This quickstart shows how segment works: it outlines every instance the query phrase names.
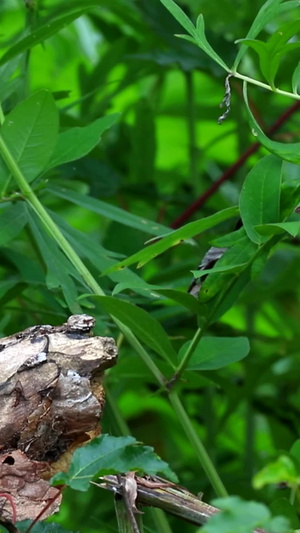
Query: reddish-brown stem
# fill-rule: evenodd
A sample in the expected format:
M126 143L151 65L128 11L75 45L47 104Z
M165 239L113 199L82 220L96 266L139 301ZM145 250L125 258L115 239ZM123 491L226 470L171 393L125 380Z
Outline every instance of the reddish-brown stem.
M221 175L219 179L215 182L194 202L178 217L173 222L170 226L174 229L178 228L184 224L193 214L196 211L212 196L214 192L218 190L222 183L230 179L249 157L259 149L261 143L254 143L240 156L238 160ZM298 101L284 112L267 131L269 135L278 130L284 122L300 108L300 102Z
M10 503L12 510L12 522L15 523L16 521L16 507L14 501L12 497L9 493L0 493L0 498L6 498Z

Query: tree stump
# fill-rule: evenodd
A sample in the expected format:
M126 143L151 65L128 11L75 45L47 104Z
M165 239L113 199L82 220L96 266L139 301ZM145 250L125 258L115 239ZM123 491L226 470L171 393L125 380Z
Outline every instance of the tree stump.
M104 394L102 382L103 371L117 363L117 349L113 338L91 336L91 331L96 321L88 315L72 315L63 326L40 325L31 327L23 331L0 340L0 411L1 415L0 434L0 513L2 521L12 521L14 509L18 521L35 518L46 505L55 497L58 489L50 486L48 481L55 471L66 469L73 452L76 448L101 432L99 424L104 406ZM59 498L47 510L43 519L55 512L59 506Z

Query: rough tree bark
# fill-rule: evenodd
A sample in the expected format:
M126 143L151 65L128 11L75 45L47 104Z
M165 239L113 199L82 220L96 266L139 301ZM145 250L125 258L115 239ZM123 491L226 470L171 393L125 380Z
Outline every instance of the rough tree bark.
M102 415L104 404L104 393L102 385L102 378L104 370L114 365L117 359L117 349L113 338L91 336L91 331L96 321L88 315L72 315L63 326L53 326L47 325L35 326L0 340L0 511L1 521L11 521L13 517L12 502L18 521L35 518L46 504L54 498L58 489L50 486L48 481L55 472L66 468L74 450L88 440L100 433L99 421ZM43 518L44 519L59 508L59 498L49 508Z

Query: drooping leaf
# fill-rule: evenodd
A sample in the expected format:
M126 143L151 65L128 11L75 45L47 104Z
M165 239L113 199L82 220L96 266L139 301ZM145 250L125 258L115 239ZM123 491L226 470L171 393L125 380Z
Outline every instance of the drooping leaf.
M79 159L89 153L97 144L100 140L103 133L113 125L118 119L120 115L118 114L112 114L98 119L94 122L85 127L78 127L72 128L59 134L55 148L50 161L47 167L47 170L62 164Z
M249 340L245 337L211 337L207 336L202 338L196 347L187 366L187 370L214 370L222 368L241 360L247 356L250 350ZM183 345L179 353L179 358L181 359L187 350L191 342L191 340Z
M88 490L91 481L96 475L101 476L108 474L123 473L134 470L141 471L149 475L153 475L160 472L176 481L176 476L170 469L168 465L157 456L152 447L139 445L135 439L131 436L115 437L104 434L90 441L86 446L76 449L72 458L71 464L67 473L62 473L55 475L52 479L52 484L66 484L76 490L84 491Z
M161 240L149 246L117 264L106 272L103 274L107 274L113 271L118 270L135 263L138 263L138 267L141 267L155 257L172 247L187 239L189 239L202 232L213 227L222 222L237 215L238 211L238 207L232 207L195 222L190 223L179 229L172 232L168 235L164 236Z
M266 136L260 128L251 112L248 102L247 91L247 84L248 83L244 82L243 94L247 109L249 122L252 129L253 134L256 138L267 150L285 160L293 163L300 164L300 143L290 143L286 144L273 141Z
M99 200L79 193L75 191L57 186L50 186L48 190L56 196L62 198L107 218L152 235L159 236L166 233L171 233L171 230L167 227L142 217L137 216L108 203Z
M257 244L261 244L268 239L257 232L254 226L270 223L279 223L280 187L281 183L282 161L277 157L270 155L260 160L249 172L244 182L240 196L240 211L245 229L250 239Z
M170 341L165 331L162 327L159 322L143 309L130 303L113 297L101 296L97 297L97 299L106 310L109 313L115 317L124 324L143 342L161 356L172 366L176 358L176 353L172 346Z
M52 154L57 140L58 130L58 112L53 97L49 91L45 90L41 90L28 98L16 106L6 117L3 125L1 128L1 134L11 154L27 181L30 182L40 174L46 166ZM10 176L10 172L1 157L0 160L0 187L5 189L8 183Z

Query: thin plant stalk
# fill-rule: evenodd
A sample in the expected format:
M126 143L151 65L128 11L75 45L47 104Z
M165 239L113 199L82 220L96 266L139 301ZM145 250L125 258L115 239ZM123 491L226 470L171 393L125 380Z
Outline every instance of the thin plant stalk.
M195 429L184 408L176 391L171 391L169 394L169 399L185 432L193 446L199 460L215 492L218 497L227 497L228 494L224 485L204 446Z

